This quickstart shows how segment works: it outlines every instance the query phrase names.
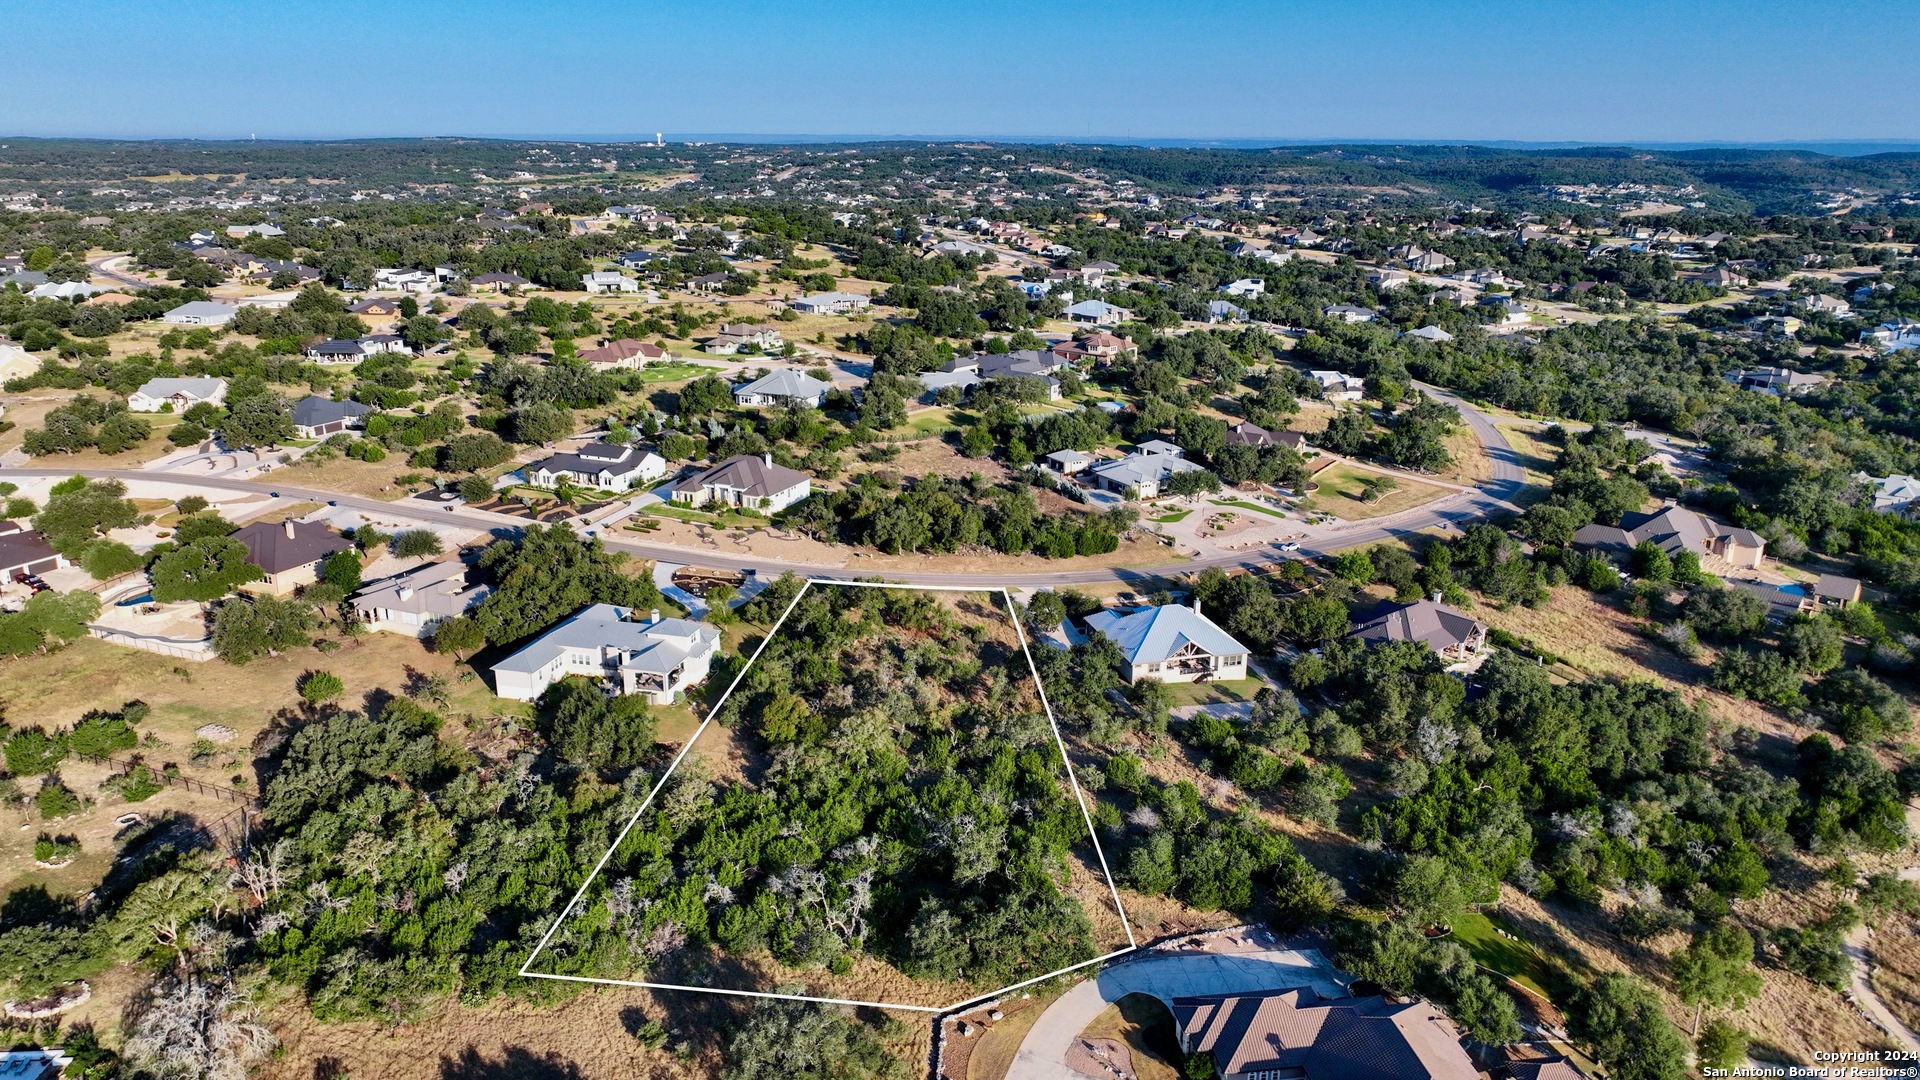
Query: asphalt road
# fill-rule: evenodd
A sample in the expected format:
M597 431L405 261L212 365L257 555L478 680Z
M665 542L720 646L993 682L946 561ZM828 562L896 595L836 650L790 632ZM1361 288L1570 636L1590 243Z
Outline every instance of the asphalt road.
M93 274L116 284L134 288L144 288L153 283L148 281L105 268L105 264L113 260L126 257L125 255L115 254L88 261L87 265Z
M802 576L825 577L876 576L904 583L1023 588L1103 583L1117 580L1145 585L1159 578L1212 567L1254 566L1284 558L1275 543L1233 552L1139 568L1090 568L1019 574L864 569L856 558L843 567L777 559L719 548L675 546L601 535L608 548L651 560L773 575L791 571ZM1511 501L1525 485L1525 474L1518 455L1488 417L1441 390L1422 386L1428 394L1455 406L1487 451L1494 467L1492 480L1476 489L1443 497L1421 510L1398 516L1390 523L1342 531L1335 540L1303 545L1299 556L1312 557L1343 549L1370 544L1440 526L1463 526L1515 508ZM244 480L187 476L130 469L0 468L0 478L85 475L134 482L158 482L246 493L279 493L286 498L327 503L421 524L455 526L504 535L516 533L527 521L513 516L408 499L389 502L272 480Z

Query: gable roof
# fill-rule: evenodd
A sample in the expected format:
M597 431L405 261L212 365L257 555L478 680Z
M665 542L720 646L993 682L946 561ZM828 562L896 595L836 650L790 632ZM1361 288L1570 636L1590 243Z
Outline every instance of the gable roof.
M1104 461L1093 467L1093 472L1103 479L1123 487L1139 488L1146 484L1157 484L1174 474L1203 471L1202 466L1171 453L1134 453L1122 458Z
M1103 610L1083 619L1088 628L1113 640L1131 664L1160 662L1169 659L1190 641L1211 656L1244 655L1252 651L1194 608L1177 605L1165 605L1126 612Z
M1064 310L1066 315L1094 318L1107 318L1129 313L1127 309L1096 299L1089 299L1078 302Z
M352 401L336 401L316 395L312 395L295 402L291 409L292 422L299 427L315 427L345 419L351 419L367 415L375 411L371 406Z
M1457 610L1428 598L1410 603L1398 604L1389 601L1378 606L1355 623L1349 635L1373 644L1401 641L1417 641L1437 650L1461 644L1486 631L1486 626Z
M1066 361L1055 352L1039 350L1014 350L1004 354L978 353L953 359L940 368L941 372L975 371L982 379L1011 378L1046 378L1066 365Z
M1211 1054L1222 1076L1262 1071L1317 1080L1477 1080L1479 1073L1459 1043L1458 1033L1445 1018L1421 1000L1391 1005L1380 996L1323 1001L1309 988L1299 988L1259 994L1175 998L1172 1003L1176 1027L1194 1051Z
M574 452L557 454L527 466L524 473L530 476L536 472L565 473L596 477L605 472L616 479L647 470L649 459L665 462L650 452L640 452L631 446L593 442L589 442Z
M617 363L638 356L645 356L651 359L665 356L666 352L657 345L629 338L621 338L582 353L579 358L589 363Z
M761 457L743 454L729 458L674 485L674 492L696 492L712 487L725 487L740 490L747 496L764 497L778 494L810 480L808 474L773 463Z
M177 306L164 313L163 319L188 318L213 318L232 317L238 310L238 306L212 301L191 301Z
M771 371L766 375L734 388L733 392L736 398L752 395L812 400L832 389L831 385L795 369L784 368Z
M204 400L220 392L226 385L225 380L215 377L163 377L151 379L137 388L136 393L152 399L161 399L179 395Z
M633 620L634 611L609 604L593 604L552 628L523 648L493 666L494 671L537 673L569 650L587 650L604 657L606 649L622 654L619 667L662 674L672 671L694 653L703 651L718 642L719 632L707 624L676 618L642 621Z
M1723 537L1742 546L1763 547L1765 542L1756 534L1746 529L1722 525L1687 508L1671 504L1656 513L1631 512L1622 516L1618 527L1590 524L1576 531L1574 539L1576 545L1629 550L1645 542L1652 542L1671 557L1687 550L1703 557L1709 554L1708 541Z

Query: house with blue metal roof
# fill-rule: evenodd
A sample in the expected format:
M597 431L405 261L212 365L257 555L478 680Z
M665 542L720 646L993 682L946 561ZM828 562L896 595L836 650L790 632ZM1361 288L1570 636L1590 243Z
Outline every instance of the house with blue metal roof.
M1131 611L1103 610L1083 620L1090 631L1102 634L1118 645L1123 655L1129 683L1146 678L1168 683L1247 678L1250 650L1200 612L1197 600L1193 607L1170 605L1142 608Z

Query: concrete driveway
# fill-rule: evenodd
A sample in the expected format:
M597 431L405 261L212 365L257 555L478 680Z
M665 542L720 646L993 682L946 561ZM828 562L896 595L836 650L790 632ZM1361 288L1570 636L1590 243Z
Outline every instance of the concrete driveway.
M1292 988L1307 985L1326 998L1348 996L1333 967L1317 950L1267 949L1240 953L1154 952L1109 965L1098 976L1080 983L1048 1007L1022 1042L1005 1080L1084 1080L1065 1065L1066 1052L1074 1040L1104 1009L1131 993L1146 993L1168 1004L1176 997Z

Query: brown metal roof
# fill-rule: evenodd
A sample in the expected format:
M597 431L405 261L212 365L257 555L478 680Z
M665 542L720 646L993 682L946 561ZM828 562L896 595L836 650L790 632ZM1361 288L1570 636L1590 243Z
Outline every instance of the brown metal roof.
M1319 1080L1478 1080L1479 1073L1461 1046L1454 1026L1425 1002L1390 1003L1381 997L1322 1000L1308 987L1257 994L1176 998L1172 1003L1176 1024L1189 1051L1210 1053L1221 1076L1267 1071Z

